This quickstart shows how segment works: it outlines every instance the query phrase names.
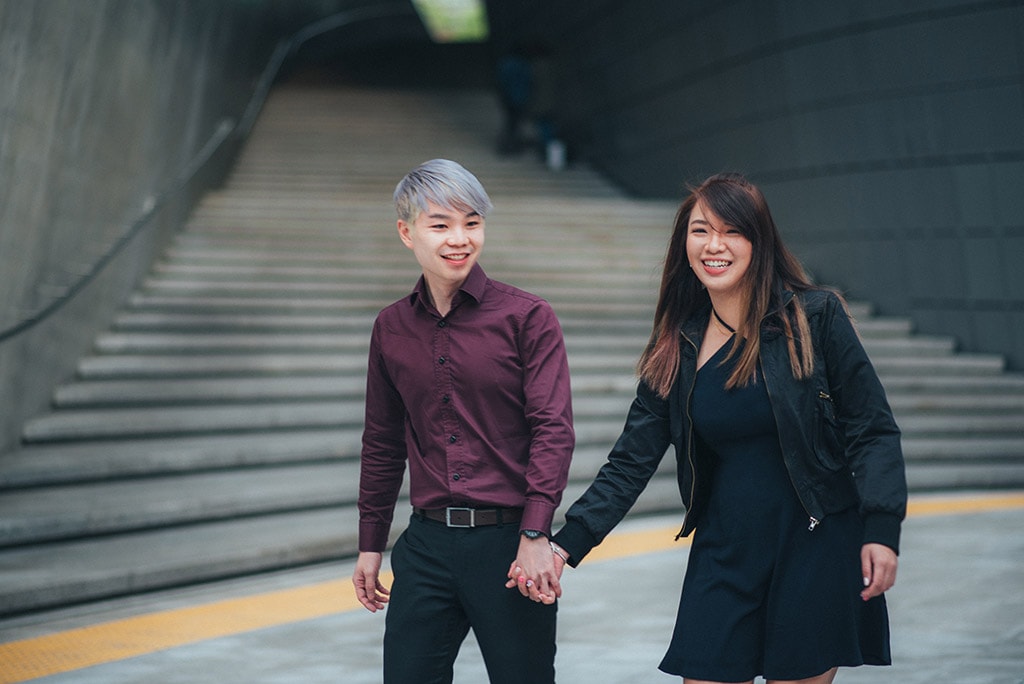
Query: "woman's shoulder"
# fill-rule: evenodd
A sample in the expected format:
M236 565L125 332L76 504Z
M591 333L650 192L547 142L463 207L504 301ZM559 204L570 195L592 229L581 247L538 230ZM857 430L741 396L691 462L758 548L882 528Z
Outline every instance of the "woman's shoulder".
M796 294L809 317L835 310L846 310L846 303L844 297L834 289L822 287L813 287Z

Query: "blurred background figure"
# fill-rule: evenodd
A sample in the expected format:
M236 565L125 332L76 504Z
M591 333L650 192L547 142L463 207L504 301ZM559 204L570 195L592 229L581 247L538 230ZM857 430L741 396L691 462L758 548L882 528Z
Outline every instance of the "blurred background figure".
M547 45L541 41L536 40L525 43L514 44L508 52L497 61L497 83L504 116L498 143L498 152L502 155L515 155L532 146L536 149L541 160L552 170L562 170L566 164L566 150L564 142L558 137L553 115L556 91L554 66Z

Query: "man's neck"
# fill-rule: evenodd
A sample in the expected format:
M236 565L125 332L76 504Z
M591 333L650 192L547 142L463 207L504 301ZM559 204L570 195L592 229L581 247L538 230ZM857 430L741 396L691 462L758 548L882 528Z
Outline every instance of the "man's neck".
M440 285L432 283L428 280L426 284L428 293L435 308L442 316L446 316L450 312L454 299L460 288L462 283L453 285L445 283Z

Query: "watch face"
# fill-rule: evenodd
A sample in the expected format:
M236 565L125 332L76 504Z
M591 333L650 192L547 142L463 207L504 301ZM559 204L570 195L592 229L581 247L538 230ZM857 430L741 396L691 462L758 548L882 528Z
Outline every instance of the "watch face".
M542 536L544 536L542 532L536 530L532 530L526 529L528 530L522 530L521 534L529 539L536 539Z

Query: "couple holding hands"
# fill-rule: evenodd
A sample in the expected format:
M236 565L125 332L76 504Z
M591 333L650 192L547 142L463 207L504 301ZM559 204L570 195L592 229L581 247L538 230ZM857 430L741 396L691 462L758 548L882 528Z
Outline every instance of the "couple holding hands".
M551 306L538 297L488 277L478 263L492 202L476 177L455 162L438 159L424 163L402 178L394 193L399 236L423 269L414 291L380 312L371 332L359 499L359 554L353 579L358 600L373 613L387 606L384 643L385 684L451 683L458 649L472 627L492 683L543 684L555 681L556 614L562 570L579 564L628 512L672 446L684 515L679 536L693 535L675 627L659 669L689 682L832 682L838 667L891 663L884 592L895 583L900 528L907 504L900 432L840 295L813 285L781 239L761 191L739 174L715 175L692 189L677 212L669 241L650 341L639 357L637 390L620 435L588 490L566 510L566 524L554 534L550 526L566 485L574 441L569 371L561 329ZM386 588L378 577L406 467L413 515L391 551L393 586Z

